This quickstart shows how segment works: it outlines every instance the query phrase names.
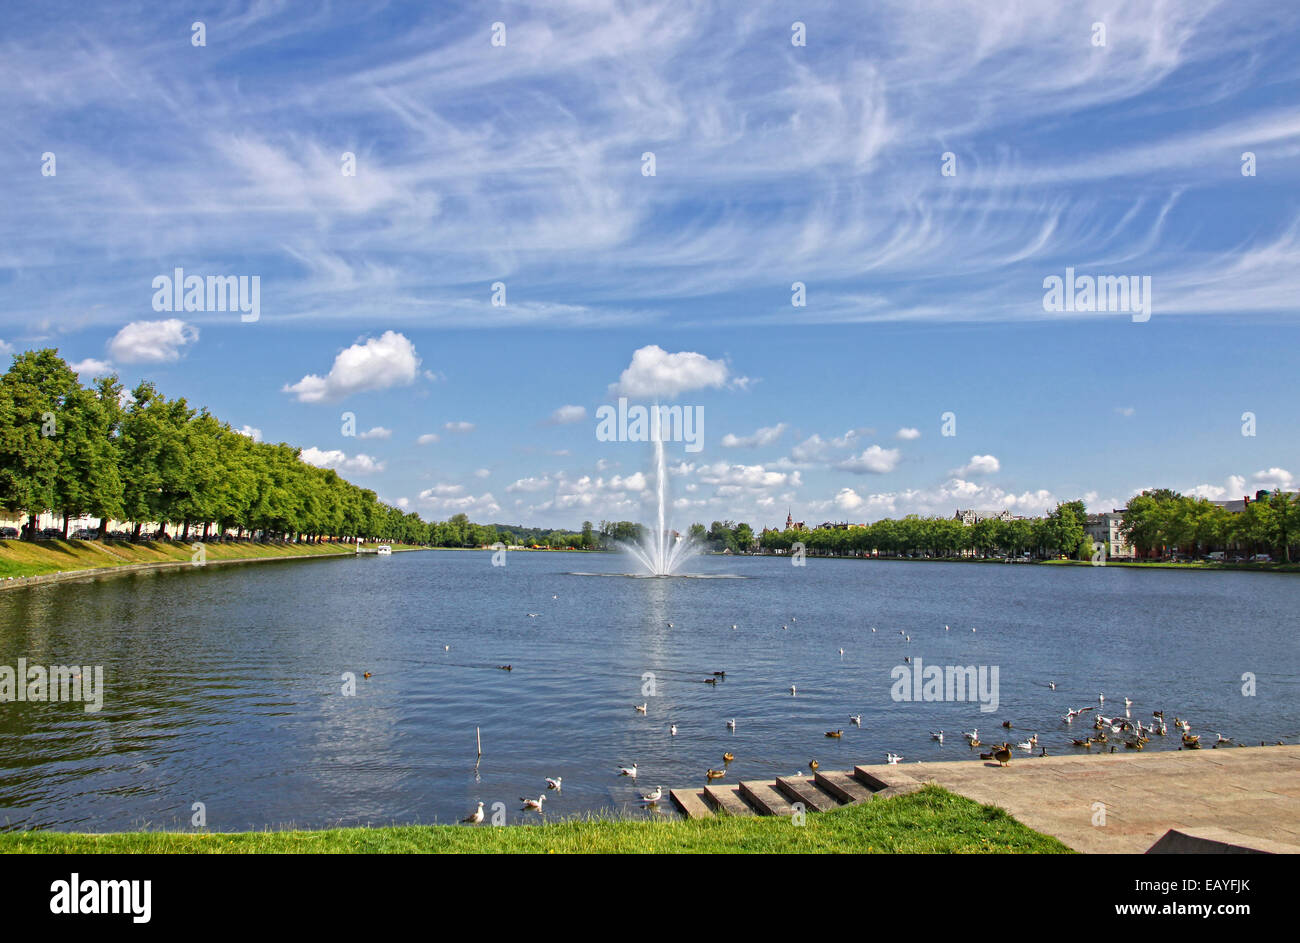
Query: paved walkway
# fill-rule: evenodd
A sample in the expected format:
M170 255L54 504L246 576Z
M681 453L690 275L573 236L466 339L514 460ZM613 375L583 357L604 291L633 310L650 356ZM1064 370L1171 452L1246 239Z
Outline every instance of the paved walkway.
M1277 746L1173 751L1014 758L1007 768L981 761L904 763L892 768L983 803L1001 806L1029 827L1054 836L1077 851L1093 853L1144 853L1171 828L1219 828L1300 847L1300 745ZM1096 802L1105 803L1105 826L1093 825Z

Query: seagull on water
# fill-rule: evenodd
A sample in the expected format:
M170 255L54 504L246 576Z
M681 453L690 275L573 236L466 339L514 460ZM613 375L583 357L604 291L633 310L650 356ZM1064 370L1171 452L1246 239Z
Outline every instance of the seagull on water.
M546 777L547 788L556 791L562 791L562 777L556 777L554 778Z
M521 800L524 804L523 808L526 810L541 811L543 803L546 797L543 793L537 799L521 798Z
M648 702L641 704L634 706L636 711L642 714L647 714Z
M630 766L622 766L618 767L619 774L622 776L626 776L635 779L637 775L638 768L636 763L634 763Z
M939 732L930 732L931 739L938 742L942 744L944 739L944 733L941 729Z
M536 618L541 614L537 613L531 613L531 612L526 614L530 618Z
M477 809L468 816L460 821L464 823L476 825L481 823L484 819L484 802L480 800L477 804Z
M861 725L861 714L857 714L855 715L850 715L850 720L853 725L860 727Z
M978 728L973 728L972 732L963 733L963 735L968 741L977 740L978 738Z
M648 804L653 804L658 802L663 796L663 786L658 786L651 792L641 796L642 801Z
M797 692L796 686L792 684L790 688L790 692L792 696L795 696Z
M676 736L677 732L677 725L673 723L670 727L670 736Z
M887 759L889 765L896 765L903 760L903 756L890 752L886 753Z
M727 727L729 730L734 732L736 729L736 722L734 718L727 722Z

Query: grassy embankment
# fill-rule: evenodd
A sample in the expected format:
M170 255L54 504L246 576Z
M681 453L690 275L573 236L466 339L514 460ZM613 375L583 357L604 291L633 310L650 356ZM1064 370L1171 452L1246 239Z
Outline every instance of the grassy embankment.
M189 563L192 557L191 542L166 541L133 543L125 540L106 541L58 540L25 541L0 539L0 578L32 576L71 571L118 567L138 564ZM242 543L210 543L206 545L207 561L266 559L310 555L348 555L356 553L351 544L262 544Z
M805 825L795 826L788 818L721 818L699 821L576 820L535 826L412 826L209 834L165 832L89 834L36 831L0 833L0 853L672 853L1066 853L1070 850L1057 840L1029 829L1000 809L979 804L931 785L920 792L806 816Z

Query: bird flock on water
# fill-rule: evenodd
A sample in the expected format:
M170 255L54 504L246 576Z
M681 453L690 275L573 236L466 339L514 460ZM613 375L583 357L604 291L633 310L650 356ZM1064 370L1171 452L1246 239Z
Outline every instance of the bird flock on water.
M1153 710L1150 723L1132 717L1134 701L1127 696L1122 698L1123 714L1103 715L1106 703L1105 693L1098 693L1096 705L1069 709L1059 718L1066 734L1072 733L1074 722L1091 720L1094 733L1084 736L1069 736L1065 742L1069 747L1089 751L1096 747L1114 754L1119 747L1140 752L1154 737L1167 737L1169 733L1163 710ZM1036 732L1020 739L1000 740L978 755L982 760L993 761L1000 767L1008 766L1017 750L1027 755L1048 756L1047 747ZM549 795L562 793L562 780L559 776L545 778L546 790L535 798L521 797L522 810L541 813ZM1201 735L1192 733L1190 721L1175 715L1173 722L1181 749L1202 749ZM725 777L736 757L732 750L726 750L718 767L710 766L703 772L706 784ZM651 790L637 793L642 806L653 809L665 796L664 786L658 784ZM612 771L619 778L637 782L640 770L636 761L626 765L616 765ZM977 727L962 733L962 739L972 752L985 745ZM461 821L476 825L484 821L484 803L479 801L475 810ZM1243 746L1221 733L1216 733L1212 747ZM726 671L715 671L701 681L715 687L726 679ZM903 763L905 756L890 749L885 754L885 763L892 765ZM929 731L930 741L941 746L945 743L945 730ZM823 738L838 740L844 738L844 728L826 730ZM649 700L632 706L636 714L649 717ZM864 715L859 713L847 716L852 728L862 728ZM738 730L737 718L733 717L725 721L725 728L733 734ZM678 736L678 723L672 721L667 728L670 737ZM900 628L899 635L905 645L912 642L909 632ZM1058 682L1049 680L1040 684L1053 692L1058 690ZM798 685L792 682L788 688L789 697L798 697ZM815 773L821 766L814 757L806 766ZM792 616L780 629L785 632L798 619ZM1013 722L1006 720L1000 724L1004 731L1014 729ZM839 646L837 654L842 661L847 650ZM952 633L952 625L943 624L943 633ZM870 626L871 634L878 635L876 626ZM537 618L539 614L529 612L529 618ZM666 622L668 628L675 628L674 622ZM731 624L731 630L738 630L738 624ZM903 661L910 663L912 658L906 655Z

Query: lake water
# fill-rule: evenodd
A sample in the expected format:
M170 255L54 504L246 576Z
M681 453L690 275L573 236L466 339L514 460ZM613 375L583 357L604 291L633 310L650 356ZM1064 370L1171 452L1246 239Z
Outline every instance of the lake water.
M1148 749L1178 748L1173 716L1189 718L1207 746L1218 732L1248 744L1300 738L1300 577L1275 574L810 559L800 568L781 558L699 557L690 568L715 579L627 579L628 560L616 554L511 553L505 567L492 567L488 552L422 552L370 557L172 570L0 593L0 663L103 665L107 696L99 714L66 703L0 703L0 827L99 830L190 827L192 803L203 802L211 830L456 821L481 800L506 803L509 821L537 821L517 800L544 792L546 776L563 776L563 791L546 802L547 819L599 810L639 815L635 791L704 784L704 772L735 753L725 782L795 773L815 758L827 770L883 761L887 750L911 760L972 759L960 732L978 726L986 742L1037 734L1050 753L1072 753L1068 738L1093 733L1089 713L1069 727L1060 720L1067 709L1098 705L1122 716L1127 695L1135 720L1164 709L1171 736L1153 737ZM930 665L997 666L999 707L989 714L974 702L895 701L891 671L906 655ZM615 769L635 761L642 772L635 786ZM356 696L343 696L342 674L356 673ZM1256 677L1257 695L1244 697L1242 675ZM483 757L475 770L475 726L482 730ZM655 696L642 695L647 672L654 674ZM727 673L717 686L702 683L714 670ZM942 727L945 744L928 739Z

